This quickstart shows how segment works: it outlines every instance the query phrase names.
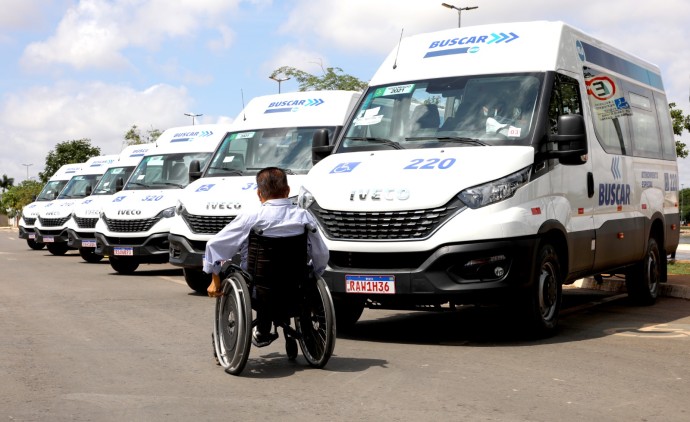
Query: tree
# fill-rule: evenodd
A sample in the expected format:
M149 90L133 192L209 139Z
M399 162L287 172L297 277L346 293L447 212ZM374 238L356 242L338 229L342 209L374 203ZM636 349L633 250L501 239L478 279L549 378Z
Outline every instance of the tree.
M2 189L2 193L5 193L7 189L8 189L13 186L14 182L14 178L10 178L5 174L3 174L2 179L0 182L0 188Z
M0 199L0 213L4 213L10 217L14 217L18 216L22 209L27 205L34 201L34 199L41 191L43 184L34 180L24 180L19 185L10 187L2 196Z
M100 147L95 147L91 145L91 140L87 138L62 142L57 144L54 150L51 150L46 157L45 171L39 173L39 178L45 184L53 174L61 167L66 164L82 163L93 157L101 155Z
M127 146L132 145L136 145L154 142L161 134L161 131L157 129L151 129L147 130L146 136L142 138L140 129L138 128L136 124L133 124L131 128L127 132L124 137Z
M676 136L682 136L683 130L690 131L690 115L685 117L681 109L675 109L676 103L670 103L669 105L671 117L673 125L673 131ZM686 148L686 144L676 139L676 150L678 158L684 158L688 156L688 151Z
M322 90L343 90L362 91L367 88L368 83L360 80L353 76L344 74L342 69L338 67L329 67L325 69L322 66L323 75L319 77L293 67L287 66L283 66L273 71L270 77L273 78L279 75L284 75L294 79L299 83L299 91Z

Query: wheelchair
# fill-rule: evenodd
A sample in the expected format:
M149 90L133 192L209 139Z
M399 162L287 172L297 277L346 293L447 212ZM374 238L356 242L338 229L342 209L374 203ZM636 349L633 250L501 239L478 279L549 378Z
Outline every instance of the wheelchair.
M242 270L239 266L229 261L224 264L220 274L221 280L221 294L216 300L213 334L214 351L218 362L230 374L239 375L247 363L251 344L252 328L258 324L258 319L252 319L252 310L258 311L262 318L271 318L274 334L281 327L285 341L285 350L289 360L295 360L298 354L298 343L304 357L311 367L323 368L331 356L335 345L336 325L333 301L325 281L320 276L315 276L308 265L307 244L307 232L317 230L309 224L302 235L286 237L266 237L260 230L252 229L249 236L247 262L247 271ZM294 319L294 329L289 323Z

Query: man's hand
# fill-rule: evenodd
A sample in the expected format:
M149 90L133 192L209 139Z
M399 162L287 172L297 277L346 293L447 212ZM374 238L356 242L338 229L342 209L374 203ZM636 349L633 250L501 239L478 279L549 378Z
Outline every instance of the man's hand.
M208 288L207 289L208 296L213 298L214 297L218 297L222 295L220 286L221 284L220 276L217 274L213 273L212 276L212 280Z

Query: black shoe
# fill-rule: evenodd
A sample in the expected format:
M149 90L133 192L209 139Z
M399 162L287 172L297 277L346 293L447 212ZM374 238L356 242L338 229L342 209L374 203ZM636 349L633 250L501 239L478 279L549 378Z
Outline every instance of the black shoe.
M264 347L269 345L280 336L276 333L263 334L258 331L258 327L254 326L252 333L252 344L257 347Z

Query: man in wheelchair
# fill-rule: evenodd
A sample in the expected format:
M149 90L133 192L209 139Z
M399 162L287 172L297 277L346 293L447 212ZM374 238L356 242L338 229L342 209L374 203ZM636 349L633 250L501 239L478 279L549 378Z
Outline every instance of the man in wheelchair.
M239 252L240 256L240 267L246 271L248 254L249 238L252 231L261 231L262 236L276 238L295 236L303 234L307 226L316 227L315 219L305 210L295 205L288 197L290 190L285 171L275 167L267 167L258 172L256 177L258 197L262 206L255 212L241 213L207 243L203 264L203 271L212 274L212 282L208 289L209 296L215 297L221 293L221 281L220 274L224 262L231 259ZM307 233L307 252L315 275L321 275L325 269L329 256L328 250L316 229ZM272 319L269 309L257 309L257 323L252 332L252 345L259 347L267 346L278 337L277 333L271 333Z

